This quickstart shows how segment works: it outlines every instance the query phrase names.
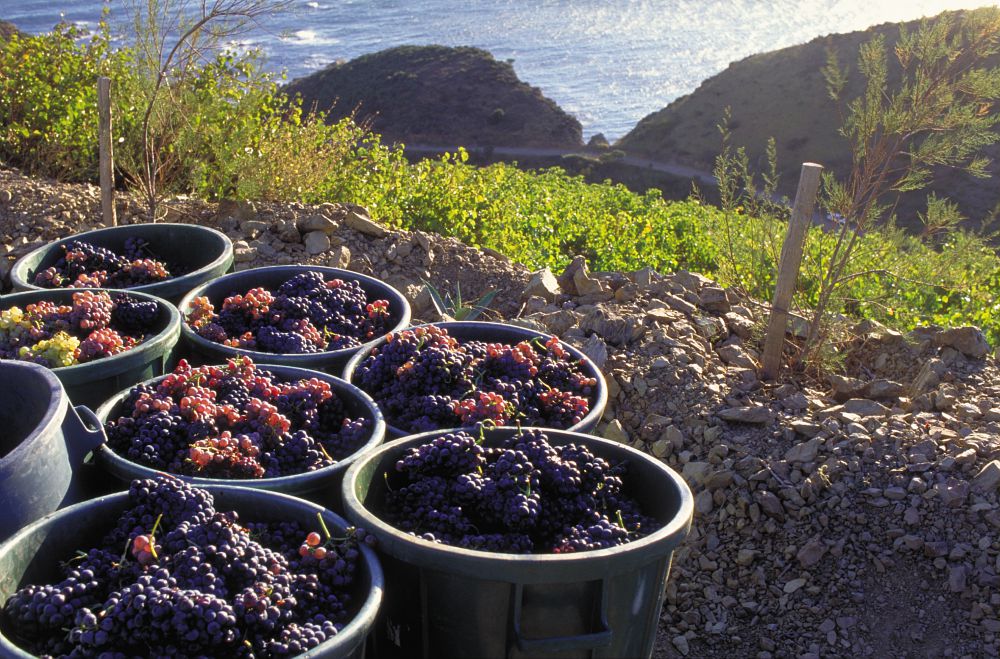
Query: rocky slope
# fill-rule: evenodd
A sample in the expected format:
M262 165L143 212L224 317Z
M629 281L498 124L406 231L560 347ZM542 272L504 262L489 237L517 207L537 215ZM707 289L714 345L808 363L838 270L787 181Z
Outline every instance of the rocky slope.
M667 161L672 159L710 171L721 146L718 127L726 107L731 108L733 146L745 145L752 164L760 169L766 162L765 151L768 137L775 137L779 167L783 175L783 191L793 196L801 162L819 162L843 177L851 167L847 141L837 131L842 122L836 105L830 100L821 70L831 49L842 66L849 66L850 76L844 97L853 99L863 91L863 79L857 70L858 47L878 35L884 36L894 66L890 68L889 86L899 82L899 70L890 53L902 26L914 31L917 21L900 24L882 24L863 31L819 37L808 43L752 56L731 64L726 70L704 81L696 90L645 118L616 145L631 154ZM957 202L972 226L992 226L1000 192L989 180L978 179L954 170L939 169L930 189ZM902 225L915 226L915 211L923 209L927 192L906 195L898 212ZM1000 153L1000 145L987 149L987 155L995 160ZM991 57L986 66L1000 65L1000 57ZM995 175L1000 169L996 164L990 169Z
M858 326L841 376L762 383L756 378L757 342L763 307L693 273L591 273L580 258L565 273L531 272L495 253L478 251L455 241L417 232L389 231L372 221L361 208L342 205L210 204L181 200L170 203L170 219L218 226L235 240L238 268L281 263L333 264L382 277L407 293L419 320L436 319L420 280L451 290L459 280L467 296L498 288L495 318L552 332L582 347L602 367L611 388L609 406L597 433L648 452L680 471L694 492L696 511L691 533L675 554L655 655L663 657L996 657L1000 643L1000 371L981 334L972 327L948 331L928 328L901 335L866 322ZM97 188L54 184L0 169L0 262L4 275L13 259L43 241L95 226L99 217ZM141 205L123 199L120 218L142 221Z
M476 48L433 46L404 46L363 56L345 63L335 63L318 72L291 82L286 89L289 93L301 95L307 106L329 111L332 118L340 118L355 113L358 118L370 121L375 131L388 141L441 145L477 145L574 148L583 145L581 124L535 88L520 81L510 63L495 60L490 53Z

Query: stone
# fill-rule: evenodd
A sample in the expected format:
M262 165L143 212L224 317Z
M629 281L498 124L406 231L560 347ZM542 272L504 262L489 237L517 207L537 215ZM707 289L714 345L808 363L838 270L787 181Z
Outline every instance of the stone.
M698 273L681 270L672 274L669 278L692 293L698 293L702 286L715 284L710 279Z
M330 249L331 245L329 235L322 231L317 230L304 234L303 241L307 254L312 255L316 255L321 254Z
M783 592L786 594L791 594L795 592L801 588L806 584L806 579L802 578L798 578L788 581L783 587Z
M522 299L526 299L533 296L540 296L548 302L552 302L557 298L560 293L560 289L557 279L549 268L545 267L532 273L528 283L522 293Z
M634 301L638 297L639 289L637 285L631 282L628 282L617 289L614 293L614 298L617 303L625 303Z
M5 205L10 203L13 199L13 195L10 190L5 189L0 191L0 203Z
M660 458L666 458L672 451L672 444L664 440L658 440L651 446L651 451L654 456Z
M563 272L558 278L558 283L563 293L570 295L579 295L575 283L575 276L578 271L582 271L585 277L589 278L589 273L587 269L586 259L581 255L576 255Z
M580 269L575 272L573 280L574 286L579 296L584 296L595 295L604 292L603 284L598 280L589 276L586 272L586 269Z
M903 395L905 391L905 387L900 383L885 379L877 379L867 383L864 388L864 397L872 399L893 399Z
M608 423L603 433L603 437L612 441L623 443L629 443L629 436L618 419L614 419Z
M968 357L980 360L990 353L990 347L983 333L978 327L966 326L945 330L934 335L933 340L933 345L951 347Z
M791 429L797 433L809 437L813 437L819 433L822 429L820 425L804 420L795 420L790 425Z
M759 552L756 550L743 548L738 551L736 561L737 565L746 566L752 564Z
M963 565L953 566L948 570L948 587L950 592L955 593L961 593L965 591L967 579L967 568Z
M821 443L820 438L815 437L804 442L801 442L791 447L784 455L784 460L791 463L797 463L811 462L815 460Z
M727 364L744 368L757 369L757 364L753 358L742 346L734 344L729 344L719 347L716 351L722 361Z
M817 564L826 552L828 548L817 538L813 538L800 548L795 557L803 568L807 568Z
M759 504L762 511L766 514L779 520L784 520L785 512L783 507L777 496L768 490L758 490L754 492L754 499Z
M249 238L252 239L256 238L268 230L270 225L266 222L257 220L247 220L240 223L240 231Z
M351 262L351 250L345 245L339 245L331 250L327 259L327 266L342 269L347 269Z
M241 222L253 219L256 215L256 208L254 202L247 200L235 200L227 199L219 202L216 211L216 218L222 218L231 217Z
M797 392L781 400L781 404L784 409L792 411L799 411L807 409L809 405L809 399L801 392Z
M688 640L684 635L679 635L672 638L672 643L678 652L683 656L687 656L690 651Z
M617 346L625 346L644 334L646 329L635 316L629 316L623 317L609 313L599 308L595 307L579 320L579 327L584 332L594 332L608 343Z
M724 315L723 318L730 332L742 339L748 339L752 337L755 329L755 324L753 320L737 313L731 312Z
M843 412L851 414L855 414L862 417L877 416L883 416L889 413L890 409L873 400L862 398L852 398L843 404Z
M924 363L908 387L908 393L910 397L915 397L922 393L931 390L939 384L947 368L941 360L936 358L932 358Z
M245 240L240 240L233 243L234 261L237 263L247 263L255 260L256 252Z
M973 491L984 493L994 492L1000 485L1000 461L993 460L986 464L973 479L971 483L971 487Z
M865 388L865 383L856 378L848 377L835 374L830 374L827 379L833 389L834 398L840 402L861 396Z
M354 211L349 211L345 217L345 222L348 227L360 233L377 238L381 238L386 236L390 233L386 228L376 223L365 213Z
M726 421L753 424L764 424L769 423L772 419L772 413L769 407L757 405L755 406L746 406L727 408L721 409L716 413L718 417Z
M713 494L708 490L703 490L696 495L694 503L695 509L699 514L704 515L711 513L713 506Z
M704 286L699 293L699 306L710 312L720 314L725 314L731 310L731 305L726 290L720 287L710 286Z
M669 294L665 294L658 298L670 308L690 316L694 315L698 309L694 305L677 296Z
M608 359L608 348L606 343L595 334L591 334L580 348L582 352L594 362L598 369L603 369Z
M962 505L968 496L970 489L968 481L951 477L942 483L937 483L936 487L943 505L950 507L958 507Z
M682 471L682 477L687 481L695 485L699 485L703 483L711 469L711 464L701 461L690 461L683 466Z
M281 225L277 234L281 242L293 244L301 243L302 239L303 238L292 220Z
M628 276L641 288L648 288L656 278L657 274L655 270L647 266L635 271Z
M338 229L338 224L322 213L315 213L297 220L297 227L300 232L304 234L315 231L320 231L330 235Z

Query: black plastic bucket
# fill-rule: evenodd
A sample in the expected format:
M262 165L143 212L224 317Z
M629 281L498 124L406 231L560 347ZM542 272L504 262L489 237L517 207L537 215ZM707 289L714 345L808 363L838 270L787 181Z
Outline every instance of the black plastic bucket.
M297 274L309 271L321 272L327 281L338 278L358 281L369 300L388 299L390 317L394 323L388 331L399 331L409 324L411 311L408 302L400 292L380 280L351 271L322 266L286 265L249 269L220 277L191 291L178 305L182 317L186 318L195 297L206 296L218 310L226 297L237 294L243 294L255 287L265 287L272 291ZM338 374L353 355L374 345L374 340L357 347L307 354L278 354L232 347L210 341L197 334L183 321L182 332L185 345L194 355L200 355L206 363L219 363L236 356L247 356L258 364L278 364L303 368L319 369Z
M175 307L162 299L130 289L127 293L134 297L156 302L160 310L150 338L131 349L116 355L76 365L51 369L63 384L73 403L93 408L121 389L165 372L180 334L180 317ZM16 306L23 309L25 305L44 300L50 301L58 305L72 304L72 295L84 289L49 289L23 292L0 297L0 311ZM113 297L122 291L106 289L85 289L92 291L108 291Z
M547 339L553 336L518 326L491 322L471 321L453 321L427 324L419 327L435 326L445 329L449 335L461 341L476 341L495 342L513 345L526 340L530 341L537 338ZM579 422L566 429L575 432L590 432L596 427L602 416L608 400L608 389L606 381L599 368L583 353L571 345L564 342L563 346L574 359L582 361L582 370L587 376L595 378L597 382L595 399L588 414ZM354 372L373 350L385 344L387 339L383 338L354 355L343 370L343 378L349 382L353 382ZM408 431L389 424L387 428L387 436L393 440L410 435Z
M173 475L198 487L228 486L232 485L283 493L314 501L334 511L342 512L342 480L349 466L362 454L377 447L384 439L386 426L381 413L371 398L359 389L337 377L322 372L285 366L263 365L262 367L280 377L287 379L300 379L317 378L329 383L334 393L342 398L346 412L352 417L361 416L372 420L371 436L355 453L334 464L311 472L271 478L233 480L197 477L178 474ZM95 459L98 465L125 484L135 479L152 478L162 471L131 461L115 452L105 442L95 450ZM96 411L97 420L102 424L119 417L122 404L132 387L122 391L102 404ZM154 386L166 376L160 376L145 383Z
M61 383L50 370L36 364L0 359L0 458L0 541L38 518L86 497L84 470L93 469L83 465L85 455L105 440L103 430L89 430L69 403L69 399Z
M644 512L665 525L653 534L622 546L589 552L521 555L474 551L425 541L393 528L376 515L384 504L386 484L383 474L391 470L403 452L449 431L434 431L394 441L358 460L348 471L344 481L345 517L376 535L388 586L382 616L372 638L378 657L643 657L652 654L672 553L689 531L693 512L693 494L678 474L654 458L621 444L578 433L545 430L553 444L578 443L612 463L630 462L624 490L638 501ZM492 445L518 430L500 427L486 432L485 444Z
M127 506L128 492L121 492L78 504L43 518L25 528L0 546L0 605L20 587L32 583L43 583L57 577L58 561L70 556L82 547L94 546L109 529ZM343 533L348 525L341 517L314 504L286 495L240 487L212 485L205 488L213 495L217 511L235 510L244 521L295 521L314 527L319 513L331 531ZM384 579L378 559L370 548L361 546L363 570L358 579L358 594L353 601L357 610L353 619L335 636L299 657L339 657L357 659L364 657L366 638L373 625L383 597ZM31 656L12 643L7 636L8 630L4 629L0 639L0 656L26 658Z
M83 241L121 253L128 238L137 237L147 241L155 257L185 274L163 281L127 289L158 296L175 303L194 287L232 270L234 261L232 241L224 234L212 228L191 224L167 223L151 223L110 227L77 234L43 246L27 254L16 263L10 273L11 283L15 291L44 289L33 283L36 273L53 265L63 254L62 246L74 241Z

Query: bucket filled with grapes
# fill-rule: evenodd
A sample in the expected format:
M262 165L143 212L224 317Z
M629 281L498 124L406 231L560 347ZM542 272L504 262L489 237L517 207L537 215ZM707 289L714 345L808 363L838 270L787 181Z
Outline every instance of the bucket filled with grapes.
M163 477L132 482L128 490L69 507L27 526L0 547L0 656L215 657L265 657L306 655L312 657L364 657L364 642L375 620L383 592L383 575L377 558L365 541L365 534L326 509L287 495L231 486L194 487L177 479Z
M105 288L134 290L154 295L176 303L191 289L232 269L234 260L232 242L226 235L214 229L192 224L158 223L116 226L77 234L39 248L22 257L14 266L10 274L13 287L18 291L53 288Z
M340 485L344 473L355 457L383 441L385 425L379 410L369 396L339 378L321 372L283 366L260 366L241 356L221 365L192 366L182 360L172 373L126 389L103 404L96 412L109 440L94 453L99 464L124 482L168 472L197 485L234 483L256 488L283 492L311 499L336 510L340 508Z
M496 428L429 432L394 441L361 458L348 471L343 484L346 518L375 535L390 588L374 638L378 656L423 657L539 656L549 652L580 652L582 656L635 657L651 655L672 553L690 529L694 500L684 480L662 462L625 445L579 433L537 428Z
M409 304L399 292L379 280L349 271L327 267L291 265L250 269L221 277L190 292L178 306L184 319L183 337L192 352L210 361L220 362L233 356L246 356L259 363L279 364L339 372L352 356L386 334L406 327L410 318Z
M0 297L0 359L15 359L34 362L53 369L74 403L94 407L124 387L163 373L180 333L180 316L173 306L160 298L138 292L97 289L62 289L18 293Z
M488 322L441 322L389 334L371 348L357 354L346 367L344 377L372 396L385 414L391 438L438 429L482 424L539 426L587 432L598 423L607 401L607 385L598 368L583 353L551 336L520 327Z

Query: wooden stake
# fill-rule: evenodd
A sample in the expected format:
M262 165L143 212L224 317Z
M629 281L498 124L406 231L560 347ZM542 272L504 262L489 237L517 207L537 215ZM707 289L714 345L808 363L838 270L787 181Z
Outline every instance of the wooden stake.
M765 343L761 376L762 380L773 380L780 371L783 347L790 306L801 262L806 233L811 221L823 166L813 163L803 163L791 217L781 253L777 280Z
M101 191L101 200L104 224L109 227L117 225L116 212L114 201L113 154L112 124L110 90L111 78L101 76L97 80L99 119L99 171Z

